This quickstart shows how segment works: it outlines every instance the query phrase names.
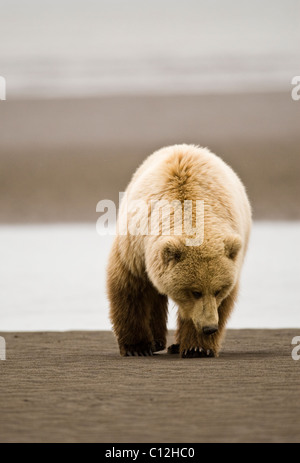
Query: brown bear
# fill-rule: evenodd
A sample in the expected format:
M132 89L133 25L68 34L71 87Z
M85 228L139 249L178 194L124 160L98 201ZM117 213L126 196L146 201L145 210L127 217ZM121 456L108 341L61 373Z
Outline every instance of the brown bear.
M251 226L251 209L243 184L231 168L222 160L206 148L183 144L163 148L148 157L135 173L127 189L120 206L117 231L109 258L107 273L107 288L110 305L110 317L122 356L149 355L166 348L168 297L178 305L178 322L175 344L169 348L169 353L180 353L181 357L209 357L218 356L226 323L236 300L242 266L247 247ZM191 204L190 224L187 229L181 224L188 215L184 207ZM196 215L198 202L202 207L202 220L198 223ZM156 203L163 206L153 220Z

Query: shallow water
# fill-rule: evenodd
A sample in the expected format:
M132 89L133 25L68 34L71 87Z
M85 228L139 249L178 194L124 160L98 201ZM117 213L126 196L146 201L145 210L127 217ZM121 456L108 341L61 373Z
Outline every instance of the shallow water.
M155 0L144 2L137 0L100 0L96 1L78 0L25 0L0 0L1 23L0 34L0 74L7 79L8 98L15 96L74 96L112 93L161 92L229 92L253 90L265 91L280 90L291 91L291 78L299 73L299 0L253 0L249 2L234 0L188 0L184 2L172 0Z
M111 328L108 316L108 304L105 294L105 267L113 236L98 236L94 224L80 225L20 226L0 226L0 254L1 258L0 279L0 331L63 330L105 330ZM250 246L243 272L240 297L228 327L235 328L261 328L300 327L300 222L290 223L261 222L254 225ZM176 309L170 308L169 328L175 328Z

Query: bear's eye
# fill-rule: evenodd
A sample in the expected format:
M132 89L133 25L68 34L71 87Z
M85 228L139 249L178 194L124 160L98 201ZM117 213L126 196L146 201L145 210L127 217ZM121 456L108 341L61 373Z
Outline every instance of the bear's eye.
M202 296L202 292L192 291L192 294L195 299L200 299Z
M215 292L214 295L216 297L220 294L222 290L219 290Z

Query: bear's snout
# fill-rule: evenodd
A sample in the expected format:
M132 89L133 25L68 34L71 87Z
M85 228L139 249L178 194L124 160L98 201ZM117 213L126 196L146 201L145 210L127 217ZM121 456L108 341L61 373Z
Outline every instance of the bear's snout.
M210 335L218 331L218 325L212 325L208 326L204 326L202 330L204 334L209 335Z

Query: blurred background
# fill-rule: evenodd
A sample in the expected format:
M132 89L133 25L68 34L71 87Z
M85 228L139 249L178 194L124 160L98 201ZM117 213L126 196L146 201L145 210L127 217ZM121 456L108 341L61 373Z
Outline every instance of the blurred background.
M112 237L96 235L96 204L103 199L118 201L118 193L124 190L133 172L147 155L163 146L176 143L191 143L207 146L232 166L245 184L252 204L255 223L244 272L240 300L230 323L230 327L300 327L299 169L300 165L300 102L292 99L292 78L300 73L300 0L143 0L42 0L0 0L0 75L6 79L7 99L0 104L0 329L8 330L110 329L105 291L105 268ZM169 327L175 327L175 308L170 313Z

